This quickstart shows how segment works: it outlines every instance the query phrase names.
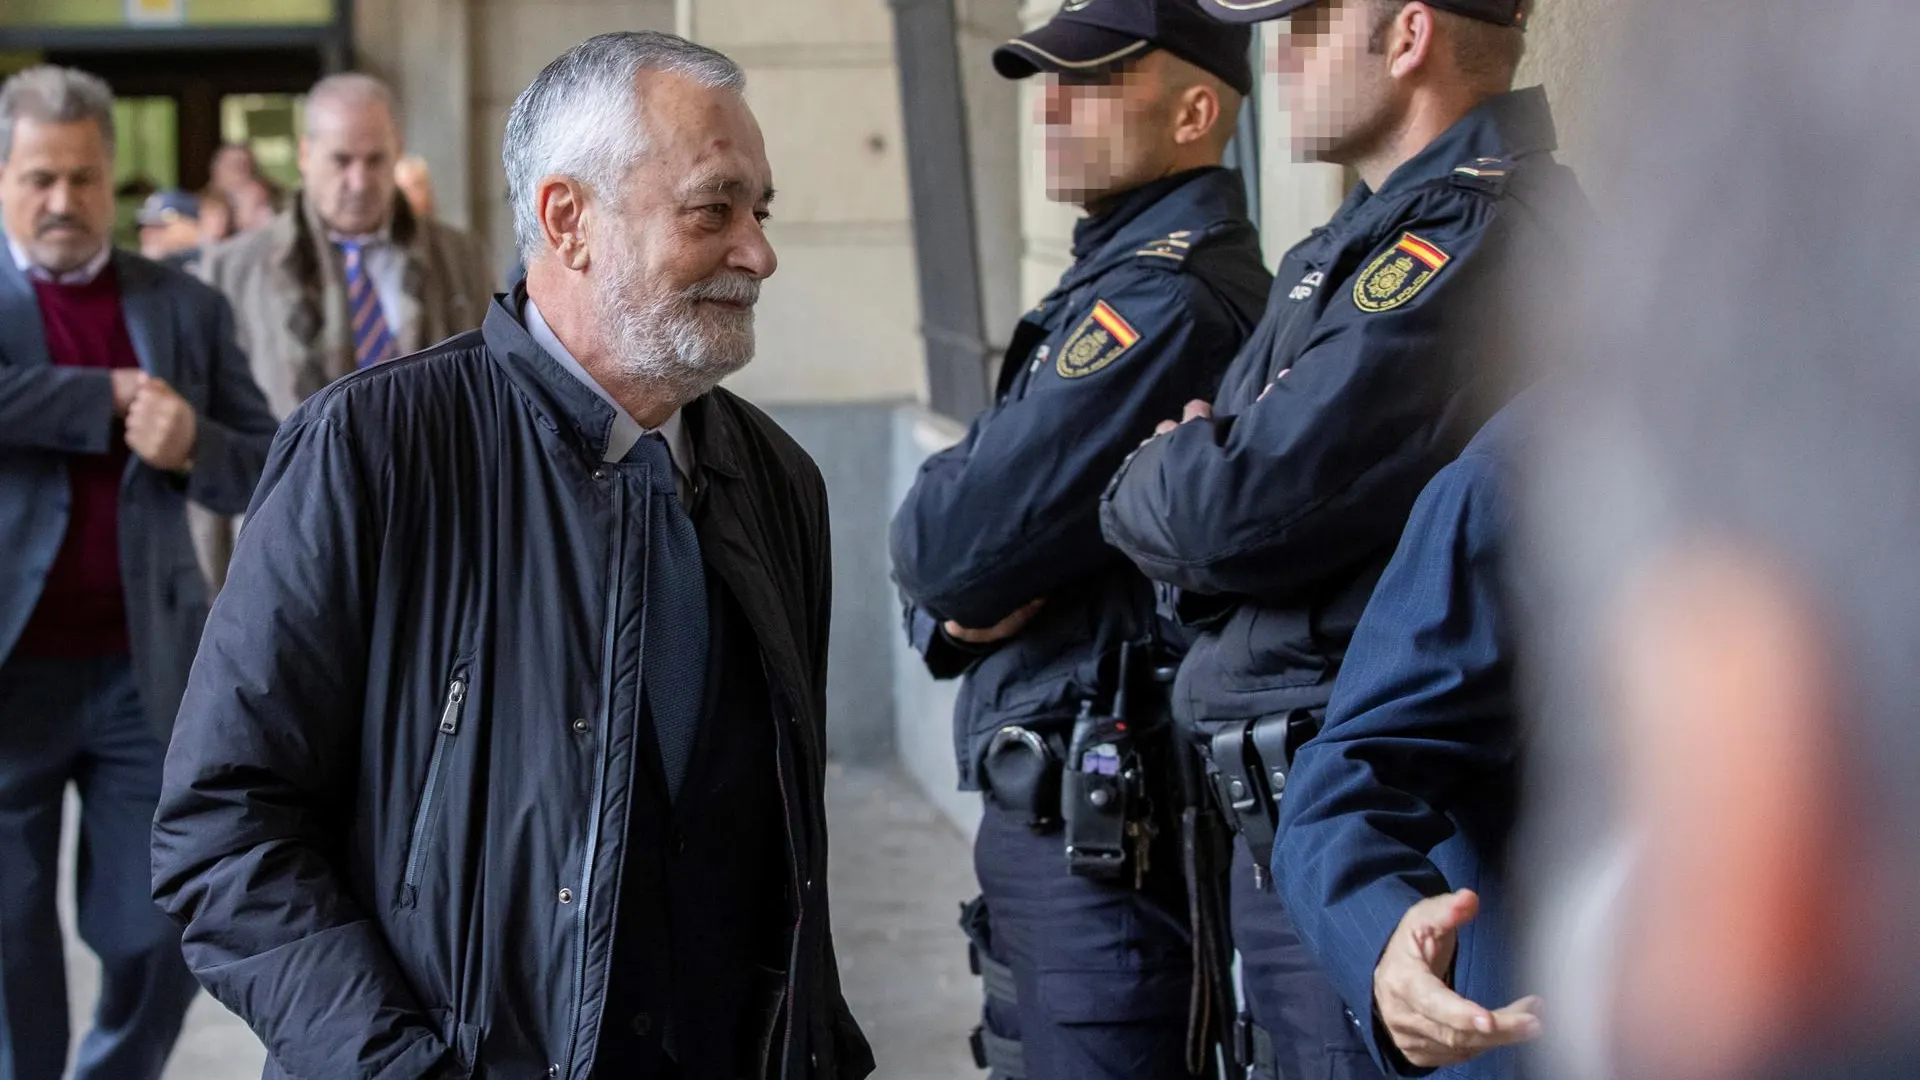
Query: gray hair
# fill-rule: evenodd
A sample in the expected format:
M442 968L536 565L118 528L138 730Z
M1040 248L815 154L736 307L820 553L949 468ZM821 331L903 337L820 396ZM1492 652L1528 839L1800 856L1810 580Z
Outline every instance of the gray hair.
M92 120L99 126L111 157L116 137L113 109L113 92L103 79L78 69L46 65L24 69L0 84L0 166L10 158L15 125L22 117L44 123L71 123Z
M399 117L393 93L388 84L372 75L356 72L348 72L326 76L308 90L305 116L306 134L311 135L315 114L329 106L377 105L384 109L398 128Z
M638 111L636 80L642 72L657 71L678 74L706 87L744 92L746 75L734 61L714 50L664 32L642 31L601 34L577 45L547 65L515 101L508 118L502 152L518 250L524 262L531 265L543 247L543 236L534 201L534 186L545 176L562 175L575 179L605 198L647 149Z

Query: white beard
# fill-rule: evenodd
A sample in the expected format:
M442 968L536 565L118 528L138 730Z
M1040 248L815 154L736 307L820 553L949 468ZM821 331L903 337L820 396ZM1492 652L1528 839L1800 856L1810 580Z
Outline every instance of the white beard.
M751 362L755 352L754 313L750 310L740 313L702 306L698 301L705 299L756 302L760 282L743 274L725 273L674 294L651 292L636 253L624 247L612 252L596 285L596 304L606 321L605 332L621 370L634 379L664 389L682 403L696 399Z

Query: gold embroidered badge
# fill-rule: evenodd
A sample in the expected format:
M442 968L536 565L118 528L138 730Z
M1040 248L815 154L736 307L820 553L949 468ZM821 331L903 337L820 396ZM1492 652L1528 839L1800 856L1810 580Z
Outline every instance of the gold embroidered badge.
M1372 313L1388 311L1404 305L1416 297L1451 261L1451 257L1432 243L1407 231L1400 241L1376 258L1356 280L1353 292L1354 303L1362 311Z
M1056 371L1063 379L1077 379L1092 375L1112 364L1139 340L1139 333L1104 301L1098 301L1093 310L1068 339L1057 360Z

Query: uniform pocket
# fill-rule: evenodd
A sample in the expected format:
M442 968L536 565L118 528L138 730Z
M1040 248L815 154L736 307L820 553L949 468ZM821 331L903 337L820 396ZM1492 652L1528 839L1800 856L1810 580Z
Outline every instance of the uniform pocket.
M456 668L448 679L433 738L434 744L412 824L399 901L403 906L411 907L416 903L419 879L424 861L430 852L433 828L442 804L447 760L460 733L470 686L469 670L463 665Z
M1184 967L1156 967L1135 969L1112 968L1094 971L1053 970L1038 973L1040 1005L1048 1019L1061 1024L1103 1024L1130 1023L1186 1017L1190 999L1191 973Z

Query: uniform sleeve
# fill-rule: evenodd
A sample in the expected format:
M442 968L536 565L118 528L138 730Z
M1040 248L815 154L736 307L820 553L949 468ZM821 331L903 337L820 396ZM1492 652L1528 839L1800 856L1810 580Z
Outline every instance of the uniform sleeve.
M1119 285L1070 319L1068 335L1054 337L1024 396L1002 402L976 419L962 443L928 460L892 523L891 547L896 577L904 593L935 620L951 619L970 627L990 627L1022 606L1122 563L1100 536L1097 502L1115 470L1160 421L1176 416L1187 399L1210 396L1240 334L1204 285L1177 273L1150 269Z
M183 956L205 988L250 1025L288 1074L414 1080L431 1070L448 1049L429 1028L381 933L334 869L344 862L358 767L377 524L373 490L344 434L324 417L296 417L276 440L223 589L209 618L171 741L153 833L154 891L163 908L184 924Z
M1262 398L1236 414L1188 424L1151 442L1130 460L1103 501L1104 535L1149 577L1191 593L1282 603L1389 550L1422 486L1461 449L1460 389L1479 358L1469 319L1497 300L1483 290L1496 275L1499 221L1463 220L1457 203L1450 223L1412 227L1428 244L1440 246L1450 261L1408 300L1381 310L1362 310L1355 298L1379 257L1396 257L1392 247L1370 258L1328 306L1295 364Z
M277 423L238 344L231 305L223 296L214 296L208 330L212 344L208 406L205 414L197 418L198 431L193 470L188 479L187 496L194 502L218 514L238 514L245 511L259 479Z
M1452 812L1464 798L1500 790L1515 755L1510 636L1497 561L1503 522L1491 464L1483 459L1454 465L1441 473L1419 500L1403 538L1360 623L1336 686L1325 729L1299 751L1289 776L1274 860L1274 879L1302 937L1322 963L1354 1016L1373 1015L1373 970L1405 911L1423 899L1479 882L1449 882L1428 854L1457 831ZM1389 1070L1407 1068L1371 1023L1361 1027L1378 1061Z

